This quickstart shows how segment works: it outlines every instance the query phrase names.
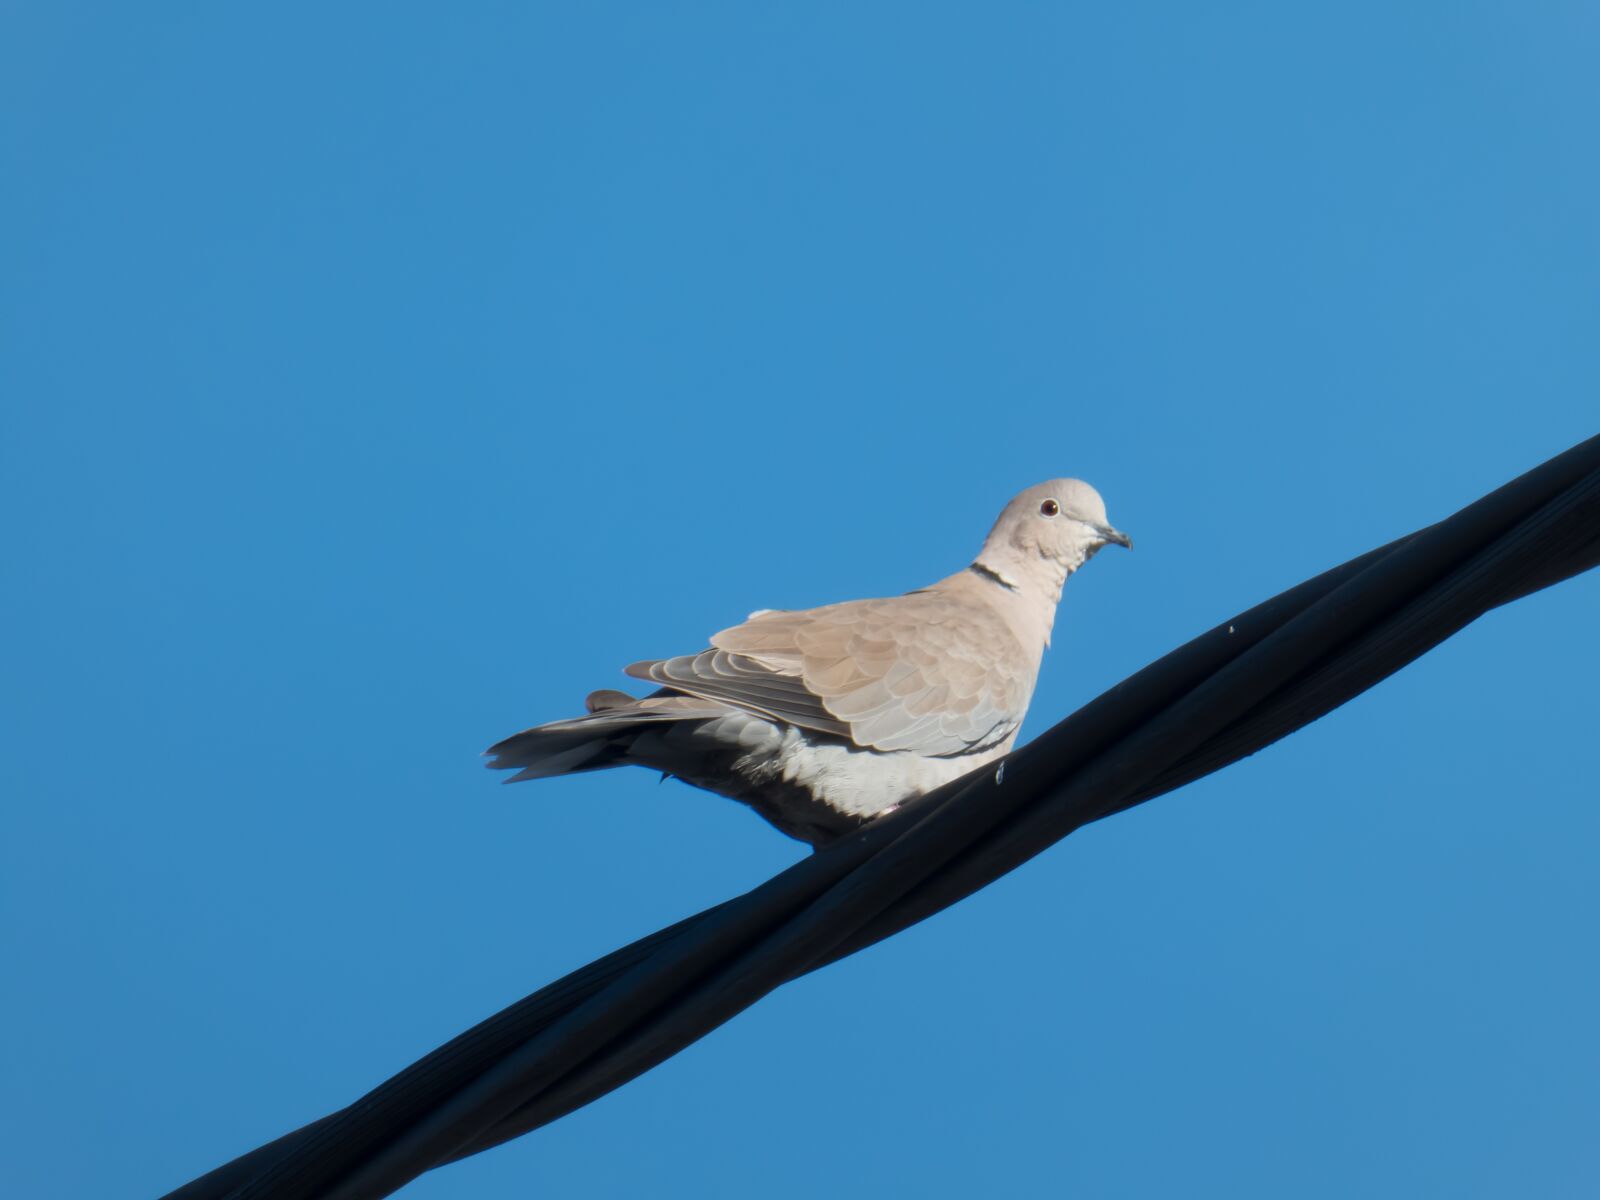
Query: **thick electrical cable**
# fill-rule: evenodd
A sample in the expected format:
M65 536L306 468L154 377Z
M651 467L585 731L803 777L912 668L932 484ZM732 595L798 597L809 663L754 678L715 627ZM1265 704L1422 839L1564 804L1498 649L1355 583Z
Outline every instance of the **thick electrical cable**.
M1600 439L1594 437L1434 525L1349 561L1220 624L1111 689L1006 759L874 821L752 890L607 956L546 987L454 1039L345 1108L259 1148L169 1194L168 1200L325 1197L329 1200L364 1200L389 1194L425 1171L519 1136L595 1099L678 1052L788 980L871 945L969 895L1084 825L1161 795L1255 752L1350 700L1492 609L1600 564Z

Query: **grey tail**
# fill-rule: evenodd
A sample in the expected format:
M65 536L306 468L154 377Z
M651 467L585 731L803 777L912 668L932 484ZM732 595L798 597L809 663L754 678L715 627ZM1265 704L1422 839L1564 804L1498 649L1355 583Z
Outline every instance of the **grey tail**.
M586 700L586 715L533 727L496 743L485 752L490 769L519 769L505 782L512 783L625 765L634 740L646 730L684 721L714 718L727 713L727 706L662 691L641 700L618 690L595 691Z

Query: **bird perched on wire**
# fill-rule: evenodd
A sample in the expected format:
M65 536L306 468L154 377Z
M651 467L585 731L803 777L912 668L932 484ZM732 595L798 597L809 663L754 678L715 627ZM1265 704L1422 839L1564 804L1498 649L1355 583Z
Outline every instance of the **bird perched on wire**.
M530 728L490 747L490 768L519 770L509 783L632 764L644 766L746 804L789 836L819 846L896 806L1006 755L1012 747L1030 701L1065 580L1107 543L1131 547L1130 539L1109 524L1100 494L1082 480L1055 479L1024 490L1005 507L971 565L929 586L895 597L850 601L799 611L762 610L711 637L710 648L697 654L633 663L626 674L661 686L642 699L614 689L589 694L584 715Z

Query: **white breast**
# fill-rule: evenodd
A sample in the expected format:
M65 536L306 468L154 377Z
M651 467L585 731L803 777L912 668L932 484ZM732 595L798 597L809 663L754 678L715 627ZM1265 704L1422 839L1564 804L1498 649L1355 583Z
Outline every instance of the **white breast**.
M798 729L787 727L775 752L770 750L757 761L741 761L735 768L804 789L817 801L841 813L857 817L870 816L928 792L1003 756L1010 749L1010 742L979 754L940 758L923 757L907 752L879 752L842 745L834 742L812 743Z
M908 752L884 752L852 746L740 710L730 710L724 718L643 729L628 749L629 759L752 806L788 834L815 843L847 831L854 825L999 759L1010 750L1014 737L986 751L954 757L924 757Z

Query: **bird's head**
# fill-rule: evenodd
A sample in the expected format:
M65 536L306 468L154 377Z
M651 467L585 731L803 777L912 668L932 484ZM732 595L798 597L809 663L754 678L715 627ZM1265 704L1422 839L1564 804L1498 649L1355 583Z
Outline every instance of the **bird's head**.
M1079 479L1061 478L1038 484L1020 493L1004 508L987 539L979 561L998 560L1022 566L1041 559L1062 566L1069 574L1105 545L1116 544L1131 549L1131 539L1109 523L1102 498L1094 488Z

